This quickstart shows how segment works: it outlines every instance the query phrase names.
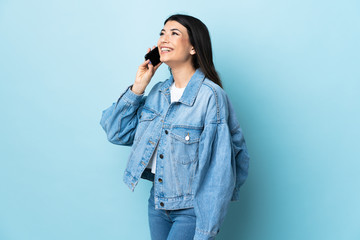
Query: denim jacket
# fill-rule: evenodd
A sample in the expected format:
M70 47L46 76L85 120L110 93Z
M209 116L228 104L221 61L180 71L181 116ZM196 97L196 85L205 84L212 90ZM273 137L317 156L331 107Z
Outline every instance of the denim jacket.
M132 146L132 148L124 175L124 181L133 192L140 178L152 179L144 171L157 145L156 170L154 181L155 208L170 210L190 208L194 207L196 218L196 231L194 239L213 239L217 234L226 214L229 202L239 199L239 189L247 177L249 157L242 131L236 118L235 113L227 95L221 87L205 77L201 70L197 69L187 85L179 101L171 103L169 87L174 80L172 76L164 82L160 82L155 85L147 96L134 94L131 90L131 86L121 95L117 102L102 112L101 125L105 131L110 142L121 145Z

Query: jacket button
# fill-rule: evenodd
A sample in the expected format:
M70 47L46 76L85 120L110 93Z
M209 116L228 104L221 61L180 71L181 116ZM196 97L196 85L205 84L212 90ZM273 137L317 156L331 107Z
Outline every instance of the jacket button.
M160 157L162 160L163 158L163 154L160 154L159 158Z
M189 133L188 133L186 137L185 135L185 140L188 141L190 140Z
M168 130L165 130L165 134L168 134Z
M160 206L163 207L164 207L164 203L162 202L160 202Z
M163 180L162 179L162 178L159 178L158 180L161 184Z

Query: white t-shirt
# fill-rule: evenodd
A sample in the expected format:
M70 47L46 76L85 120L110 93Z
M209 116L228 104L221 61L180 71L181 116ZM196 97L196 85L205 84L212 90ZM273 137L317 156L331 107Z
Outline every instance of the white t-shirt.
M178 102L181 97L185 89L186 88L178 88L175 86L175 82L174 81L170 87L171 104L173 102ZM157 145L152 156L148 164L147 168L150 168L152 173L156 174L155 173L156 169L156 161L157 149Z

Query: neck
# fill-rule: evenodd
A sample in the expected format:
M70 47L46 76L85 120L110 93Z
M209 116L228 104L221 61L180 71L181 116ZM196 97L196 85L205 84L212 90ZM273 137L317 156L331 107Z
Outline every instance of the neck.
M176 87L179 88L185 88L188 83L195 72L197 70L191 65L184 65L186 66L176 67L172 67L171 70L175 84Z

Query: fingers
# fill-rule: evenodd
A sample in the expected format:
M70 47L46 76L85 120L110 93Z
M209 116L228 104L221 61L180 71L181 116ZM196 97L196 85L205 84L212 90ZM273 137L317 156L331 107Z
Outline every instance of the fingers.
M161 62L155 66L153 66L153 65L150 60L151 59L148 59L144 61L139 67L143 68L147 68L152 70L154 68L155 70L160 66L162 62Z
M148 60L145 61L139 66L145 69L151 70L152 71L154 67L151 62L149 58Z
M146 68L150 61L149 59L147 60L146 60L138 67L141 67Z
M153 48L148 48L147 53L148 53L152 50L156 48L156 46L151 47Z
M148 65L148 70L152 72L153 72L154 68L154 67L151 63L150 61Z
M162 63L163 62L161 62L155 66L153 66L153 65L150 60L151 59L148 59L144 61L140 66L140 67L145 68L146 68L152 71L156 71ZM147 53L148 53L152 50L156 48L155 44L152 48L153 49L149 48L148 47Z

